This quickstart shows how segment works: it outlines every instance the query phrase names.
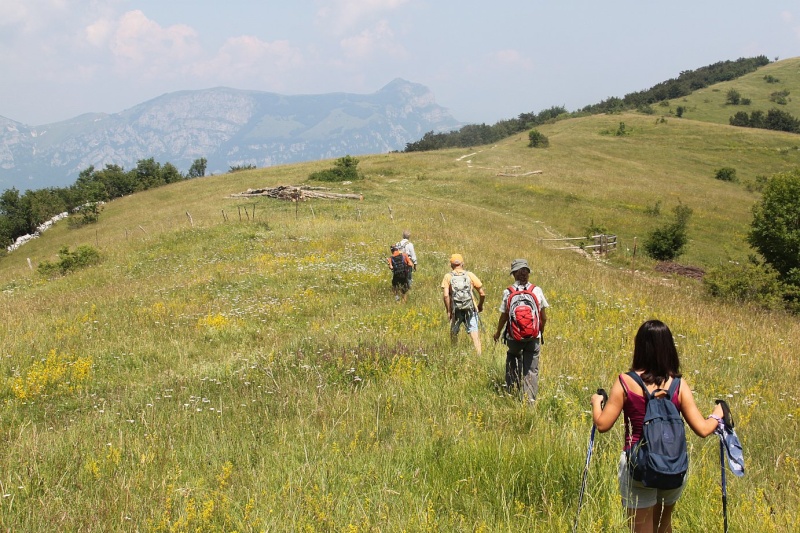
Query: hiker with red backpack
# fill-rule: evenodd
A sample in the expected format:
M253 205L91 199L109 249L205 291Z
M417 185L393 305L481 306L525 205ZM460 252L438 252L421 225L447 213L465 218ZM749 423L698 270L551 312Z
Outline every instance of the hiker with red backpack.
M447 312L450 324L451 342L455 344L457 336L462 324L473 342L477 355L481 355L480 324L479 313L482 312L485 299L485 292L481 281L471 272L465 270L463 257L459 254L453 254L450 258L451 271L444 276L441 286L445 308ZM473 290L477 291L479 297L476 303Z
M414 264L407 254L401 251L397 245L390 246L391 255L388 259L389 268L392 272L392 286L396 301L406 302L407 294L410 288L410 274Z
M511 265L511 273L515 280L513 284L504 290L499 310L500 314L496 331L493 338L496 343L502 335L507 348L506 367L506 385L509 392L517 388L532 404L538 395L539 358L545 324L547 320L546 309L549 305L541 288L529 283L530 267L525 259L514 259Z

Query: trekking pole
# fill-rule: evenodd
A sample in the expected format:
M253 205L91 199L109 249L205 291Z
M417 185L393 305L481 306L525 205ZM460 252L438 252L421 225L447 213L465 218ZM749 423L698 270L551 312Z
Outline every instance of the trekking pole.
M720 436L720 454L721 476L721 481L722 503L723 513L724 533L728 533L727 503L726 483L725 460L725 445L722 436Z
M726 452L724 440L724 436L721 432L717 432L719 437L720 451L721 479L722 509L723 507L723 521L724 533L728 533L727 499L726 476L725 460ZM733 429L733 422L728 404L723 400L716 400L715 403L720 404L723 410L723 422Z
M573 533L576 533L577 531L584 492L585 490L589 466L592 454L596 429L596 425L593 423L591 430L587 454L582 477L582 481L579 496L578 506L573 529ZM597 394L601 395L603 398L601 405L601 409L603 408L608 398L606 391L602 388L597 390Z

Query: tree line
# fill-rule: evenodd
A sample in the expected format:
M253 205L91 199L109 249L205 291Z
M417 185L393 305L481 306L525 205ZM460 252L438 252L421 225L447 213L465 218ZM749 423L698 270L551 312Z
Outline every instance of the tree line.
M99 170L91 166L81 172L73 185L66 187L56 187L34 190L28 190L22 193L16 188L5 190L0 197L0 251L2 251L19 237L34 233L41 224L63 212L73 213L85 206L91 206L137 192L188 179L205 176L207 161L205 158L196 159L185 176L174 165L168 162L163 165L150 158L138 161L136 168L126 171L121 166L110 164Z
M739 111L729 119L730 125L734 126L767 129L795 133L800 133L800 120L789 113L778 109L772 108L765 114L761 110L756 110L749 114L744 111Z
M555 106L538 113L523 113L516 118L500 121L492 125L467 125L455 131L443 133L428 132L418 141L406 144L405 152L424 151L458 147L468 147L489 144L549 122L557 120L595 114L612 113L633 110L647 110L652 104L685 96L696 90L721 82L739 78L771 62L765 55L754 57L718 62L708 66L681 72L678 77L660 83L646 90L627 94L623 97L610 97L596 104L589 105L576 112L569 112L562 106Z
M696 69L681 72L678 77L660 83L646 90L627 94L622 98L609 98L598 103L584 107L580 112L590 114L596 114L617 112L629 110L641 110L653 104L663 101L684 97L695 91L714 84L735 79L750 73L771 62L764 54L753 58L741 58L734 61L724 61Z
M405 152L427 151L447 148L477 146L492 143L532 128L555 120L563 115L568 115L567 109L562 106L554 106L538 113L524 113L515 118L500 121L493 125L482 124L478 125L467 125L456 131L443 133L428 132L418 141L406 144Z

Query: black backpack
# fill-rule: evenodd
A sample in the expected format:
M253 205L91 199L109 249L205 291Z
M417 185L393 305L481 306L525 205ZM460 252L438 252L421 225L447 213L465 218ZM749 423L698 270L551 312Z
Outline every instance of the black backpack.
M680 378L675 377L665 395L655 395L665 390L660 388L650 393L640 376L634 372L627 373L642 388L646 403L646 408L641 438L633 448L628 451L628 465L633 479L650 488L673 489L682 486L688 467L688 458L684 422L678 409L671 400L680 385Z
M391 262L393 274L393 277L397 279L407 279L410 268L406 262L406 255L403 253L399 253L399 254L391 256Z

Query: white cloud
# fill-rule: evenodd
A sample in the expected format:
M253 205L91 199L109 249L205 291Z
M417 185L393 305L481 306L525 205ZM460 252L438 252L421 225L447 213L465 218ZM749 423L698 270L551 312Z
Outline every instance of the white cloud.
M0 3L0 26L17 26L24 23L30 19L30 9L28 3L23 0L7 0Z
M393 57L404 57L406 53L403 47L396 42L394 33L386 20L381 20L374 27L364 30L357 35L342 39L340 43L342 49L348 58L362 60L378 55L383 55L387 54Z
M252 36L242 36L228 39L214 57L207 61L199 62L190 68L192 74L208 79L228 83L232 81L247 80L255 77L259 78L300 69L304 66L304 58L302 52L291 46L288 41L282 40L271 42L267 42Z
M317 21L320 26L335 34L340 35L349 31L363 24L365 20L380 16L386 12L395 10L407 4L410 0L334 0L319 9L317 13Z
M800 26L796 24L794 14L787 10L781 12L779 16L783 23L789 26L797 39L800 39Z
M149 19L140 10L126 12L120 19L110 38L109 47L115 59L119 71L140 74L142 69L154 75L160 75L165 68L170 69L176 63L188 60L200 53L200 47L196 31L191 27L181 24L164 27Z
M95 47L100 47L106 44L114 29L114 25L113 22L107 19L102 19L96 21L85 28L84 33L86 41L91 45Z
M513 49L505 49L492 53L487 56L488 61L492 64L500 66L509 66L515 68L520 68L526 70L531 70L533 67L533 61L518 51Z

